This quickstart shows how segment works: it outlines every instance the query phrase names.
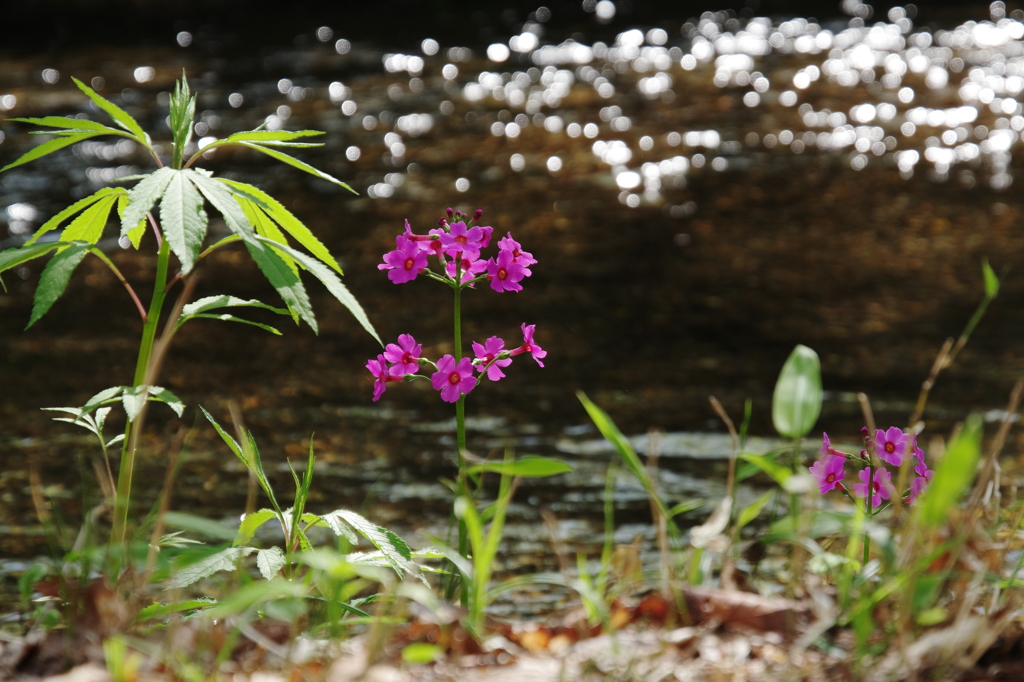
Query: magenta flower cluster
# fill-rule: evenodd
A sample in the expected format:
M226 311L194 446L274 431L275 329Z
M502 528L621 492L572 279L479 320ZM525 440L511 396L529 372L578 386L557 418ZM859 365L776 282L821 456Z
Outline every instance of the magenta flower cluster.
M865 447L858 456L842 452L831 446L828 434L823 434L823 444L820 451L821 456L809 469L819 487L819 492L823 495L836 488L850 496L849 490L843 484L847 459L864 466L858 473L859 483L853 484L853 496L870 499L870 505L874 508L879 507L883 501L892 499L896 494L892 473L885 468L884 464L897 468L906 460L913 456L916 460L914 470L916 476L902 496L906 503L913 504L932 478L933 473L926 465L924 452L916 445L916 435L905 433L896 426L885 430L877 429L872 439L867 429L863 429ZM873 451L884 463L882 467L872 467L869 449Z
M497 336L489 337L484 344L472 342L475 358L465 357L458 361L450 354L444 355L435 362L420 356L422 346L409 334L398 336L398 343L387 344L384 353L368 361L366 367L375 378L373 400L378 401L385 391L388 383L427 377L418 373L421 367L434 368L429 377L435 390L439 390L442 400L453 403L477 385L479 377L474 376L474 371L486 376L490 381L497 381L505 376L501 369L511 364L513 357L528 352L540 367L544 366L542 359L548 354L533 339L535 325L522 324L523 339L522 345L512 349L505 349L505 342Z
M415 234L406 219L404 232L396 237L396 249L385 254L378 269L387 270L389 279L396 284L412 281L420 274L429 273L433 278L464 286L471 286L480 281L488 281L492 289L498 292L522 290L521 281L532 274L530 266L537 262L509 233L498 242L498 256L484 260L481 253L491 242L493 227L475 225L483 213L479 209L471 217L448 208L447 216L439 220L439 228L430 229L427 235ZM441 274L428 269L430 257L437 258Z
M450 208L438 222L439 226L425 235L415 233L406 219L404 231L396 237L396 249L385 254L378 269L388 271L389 280L397 284L411 281L421 274L445 283L457 290L472 288L477 282L488 281L495 292L521 291L521 281L532 274L530 267L538 262L509 234L498 241L498 256L483 260L482 251L490 245L493 227L476 225L482 216L480 209L470 216ZM510 365L513 357L528 352L541 368L547 352L534 341L535 324L521 324L523 344L506 350L504 340L496 336L489 337L483 344L472 342L474 358L444 355L435 362L422 357L422 346L409 333L399 336L396 343L388 344L383 353L367 362L366 367L374 377L373 401L379 400L389 383L428 377L444 401L454 403L477 386L483 376L494 382L506 376L502 370ZM429 265L431 258L438 260L439 270L430 270ZM418 373L425 368L435 370L428 375Z

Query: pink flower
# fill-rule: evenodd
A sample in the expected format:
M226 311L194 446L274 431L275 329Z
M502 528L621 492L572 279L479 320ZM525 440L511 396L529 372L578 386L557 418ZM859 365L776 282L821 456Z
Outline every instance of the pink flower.
M367 362L366 367L375 378L374 387L373 401L378 401L386 389L386 383L402 381L401 377L395 376L393 372L394 368L388 368L385 355L379 354L376 360L371 359Z
M416 242L410 240L403 234L396 238L397 249L384 255L384 264L377 265L379 270L389 270L388 276L391 281L397 284L414 280L427 266L427 257Z
M509 291L519 291L523 288L518 284L526 275L523 266L515 262L512 252L508 250L501 250L496 261L493 257L487 261L486 268L492 289L498 292Z
M828 434L823 432L823 443L819 453L822 455L827 455L825 454L844 456L847 454L837 450L831 446L830 440Z
M906 500L909 504L913 504L916 499L931 480L933 472L928 470L926 475L916 477L911 483L909 493Z
M467 228L465 222L459 221L449 225L449 231L441 234L440 239L445 253L450 256L455 256L461 252L467 258L474 260L479 258L482 246L483 232L480 227Z
M476 379L473 375L472 361L467 357L461 359L457 365L452 355L448 354L438 360L437 365L439 371L433 374L431 378L433 387L441 392L442 400L452 403L457 402L461 395L470 392L476 384Z
M489 226L480 226L481 233L480 248L482 249L487 247L490 243L493 232L493 227Z
M472 342L472 347L478 361L477 369L481 372L486 372L487 378L492 381L497 381L506 375L500 369L511 364L511 358L497 359L504 350L504 341L498 337L492 336L482 345L476 342Z
M809 469L812 475L816 480L819 486L819 492L823 495L829 491L837 487L842 487L841 482L845 475L845 457L828 454L823 454L823 456L812 465Z
M401 375L414 373L420 368L418 363L423 344L417 344L412 336L408 334L403 334L398 337L398 344L388 344L383 355L389 362L395 363L390 372L395 375Z
M899 466L906 455L907 447L907 436L898 427L890 427L885 433L880 429L876 430L874 442L876 454L888 463L894 466Z
M525 323L521 325L524 337L524 343L519 347L509 352L512 357L528 351L540 367L545 367L541 359L547 356L547 352L534 342L533 337L535 325L526 325Z
M892 490L891 475L886 469L875 469L871 481L872 494L871 503L872 508L880 505L882 500L890 499ZM861 482L854 485L854 492L859 497L867 497L868 487L868 481L871 470L870 468L865 468L859 472L858 477Z
M917 463L915 464L914 471L920 476L930 476L932 472L927 467L925 462L923 450L915 445L914 450L914 454L917 459Z
M465 284L475 278L487 268L487 262L480 260L471 260L465 253L456 255L456 257L462 256L460 260L453 259L445 263L445 269L448 276L454 279L456 275L456 262L458 262L461 275L460 284Z
M511 252L513 256L513 261L522 266L525 276L531 276L532 272L529 270L529 266L537 263L536 259L533 258L531 253L523 252L519 243L513 239L509 231L506 237L499 240L499 249L506 250Z

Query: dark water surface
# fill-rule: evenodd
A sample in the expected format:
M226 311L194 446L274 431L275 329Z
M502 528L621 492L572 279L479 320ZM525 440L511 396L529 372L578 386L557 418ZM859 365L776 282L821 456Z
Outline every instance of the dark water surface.
M256 183L282 200L338 256L352 290L387 343L409 331L434 358L451 349L451 299L446 289L420 280L396 287L376 267L407 219L419 233L432 227L445 208L483 209L497 236L509 231L539 260L520 294L473 291L464 298L464 334L475 341L495 334L517 345L520 323L537 324L537 340L548 352L545 369L519 358L502 381L471 393L469 448L480 456L503 451L563 456L577 467L572 475L522 485L508 526L504 569L539 570L554 566L540 511L551 509L569 549L598 552L603 475L612 453L596 439L573 392L583 389L630 434L664 430L660 482L671 502L721 496L729 444L706 399L714 393L737 420L747 397L754 401L753 435L771 437L770 396L778 370L795 343L806 343L820 353L827 396L819 428L851 441L861 426L855 391L871 395L879 423L903 425L942 340L959 333L982 294L980 261L986 257L1007 281L966 350L938 382L926 418L928 433L943 433L970 410L998 411L1024 366L1020 215L1024 13L1002 16L998 4L964 24L920 30L900 7L866 21L846 15L830 20L668 16L660 25L602 24L588 14L595 37L549 30L541 12L512 28L494 28L494 45L441 43L424 33L397 51L316 23L294 44L227 59L207 47L218 36L185 31L153 48L84 48L50 55L0 57L0 117L85 114L100 121L70 78L91 82L165 142L167 94L184 67L199 97L197 139L257 126L325 130L324 146L297 155L358 189L358 197L252 152L219 150L203 163L215 173ZM199 321L183 329L169 355L160 381L190 405L182 422L151 409L135 501L148 506L162 483L166 449L179 429L196 423L174 491L173 508L231 520L245 507L246 480L233 458L196 417L198 403L226 421L228 401L237 401L283 491L290 485L285 459L301 462L313 432L317 456L314 509L353 508L422 544L426 534L442 534L450 501L438 478L452 475L454 414L425 383L395 386L376 404L364 363L379 351L334 299L309 281L321 333L285 325L281 338L236 325ZM24 332L42 262L8 273L0 316L0 556L16 562L46 551L28 490L30 460L71 522L81 513L78 456L95 446L87 437L38 408L80 404L103 387L130 382L141 325L125 292L98 260L88 259L76 272L69 291L40 323ZM146 158L127 144L101 138L0 175L0 240L14 247L58 210L116 177L150 169ZM216 293L277 300L244 251L226 249L200 266L196 297ZM652 535L641 488L622 476L616 488L619 542ZM139 254L118 249L111 224L111 255L131 282L153 278L152 243ZM0 124L0 166L11 162L34 142L22 124Z

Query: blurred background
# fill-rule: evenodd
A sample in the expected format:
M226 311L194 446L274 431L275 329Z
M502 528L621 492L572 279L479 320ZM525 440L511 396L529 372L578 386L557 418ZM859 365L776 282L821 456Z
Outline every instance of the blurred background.
M707 399L715 394L737 422L750 399L753 436L772 438L770 403L777 372L796 343L808 344L821 356L826 399L819 427L840 442L855 443L862 422L855 392L869 394L879 425L904 425L940 345L960 332L982 297L982 258L1005 278L1004 287L955 366L942 375L925 415L926 435L941 435L972 410L996 420L1022 367L1020 143L1024 122L1024 13L1012 3L879 4L815 2L714 3L594 1L478 3L385 1L373 3L71 2L8 3L0 12L0 166L10 163L40 140L10 118L56 114L104 119L70 80L75 76L129 111L170 155L167 102L183 68L197 97L197 142L256 127L324 130L324 147L299 151L300 158L352 185L358 196L249 151L217 150L200 164L217 174L258 184L288 206L337 255L350 287L386 343L411 332L433 358L451 350L451 299L447 289L425 281L395 286L376 267L407 219L423 233L450 207L483 211L496 236L509 232L539 261L519 294L473 291L464 298L464 335L474 341L497 335L514 347L522 323L537 324L536 340L549 352L543 369L523 358L469 397L470 449L481 456L514 451L565 457L577 467L573 474L523 486L507 538L506 569L537 570L553 565L540 509L554 513L558 535L575 550L598 547L603 476L612 451L599 441L574 393L583 389L643 448L649 428L664 431L659 481L670 500L715 499L722 493L729 442ZM307 281L321 333L285 325L281 336L203 320L183 329L170 352L160 381L190 406L182 421L153 408L147 427L139 509L155 500L171 443L188 433L172 507L234 520L245 504L246 479L197 414L200 403L224 421L235 400L284 486L288 460L302 459L312 433L318 457L314 505L357 509L399 532L444 534L454 453L453 412L425 382L394 386L375 404L365 363L380 349L316 282ZM31 462L71 525L81 514L81 455L93 446L85 433L52 421L42 407L79 405L102 388L131 381L141 324L123 289L97 259L86 259L49 315L24 332L43 260L6 273L0 311L0 553L8 570L46 547L28 492ZM129 142L98 138L0 175L0 245L16 248L56 211L120 177L149 171L152 163ZM199 269L196 297L222 292L277 303L276 295L243 250L226 249ZM652 537L646 496L624 478L616 488L620 541ZM120 249L111 223L108 252L142 293L155 265L151 240L138 253Z

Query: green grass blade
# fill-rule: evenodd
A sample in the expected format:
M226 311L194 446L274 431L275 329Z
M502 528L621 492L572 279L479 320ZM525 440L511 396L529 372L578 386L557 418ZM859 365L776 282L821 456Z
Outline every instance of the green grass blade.
M983 259L982 267L983 267L984 288L986 297L990 299L995 298L998 294L1000 286L1000 282L994 271L991 267L987 259Z
M304 253L287 246L258 237L259 241L268 245L271 250L281 251L290 256L321 281L331 294L348 309L364 329L383 346L382 342L362 307L333 271L318 260Z
M97 132L84 132L80 133L69 133L43 143L35 147L20 157L15 161L0 169L0 173L12 168L22 165L81 141L95 136L101 134Z
M72 78L73 82L101 109L105 112L120 126L133 135L138 142L148 149L151 148L147 135L135 120L119 107L97 94L94 90L75 78Z
M110 211L118 197L114 194L108 194L87 208L64 229L60 236L60 241L84 241L94 245L99 240L107 223Z
M252 465L248 460L238 442L220 426L212 416L200 404L199 408L218 434L229 448L243 464L247 470L252 470Z
M916 506L921 524L927 527L935 527L949 518L949 512L959 501L961 496L974 479L977 463L981 453L982 416L973 413L967 420L963 429L937 465L932 479L928 484Z
M161 201L160 214L164 235L173 251L180 261L183 274L188 274L194 266L207 231L208 221L206 212L203 208L203 197L182 171L172 171L173 175L167 185Z
M139 223L143 221L156 202L164 193L171 180L175 175L175 171L166 167L157 170L141 179L128 193L128 203L122 214L121 234L126 235L131 231L138 228Z
M52 258L43 271L35 294L32 313L26 329L30 327L46 313L63 293L67 286L74 269L82 262L90 246L87 242L75 242L69 245L65 244L63 248Z
M765 506L775 494L776 490L770 490L757 500L746 507L741 511L737 518L735 532L738 532L757 517Z
M526 478L543 478L572 472L572 468L569 464L561 460L545 457L528 455L510 462L498 461L471 466L467 471L470 474L486 472L496 473L507 476Z
M270 148L251 142L239 142L240 145L250 148L265 154L305 172L338 185L354 193L356 193L350 186L328 174L321 171L291 156Z
M223 179L219 179L237 193L258 204L266 214L313 255L327 264L340 274L343 274L339 265L327 249L304 224L300 221L279 202L271 196L254 186L239 182ZM284 240L274 239L285 244Z

